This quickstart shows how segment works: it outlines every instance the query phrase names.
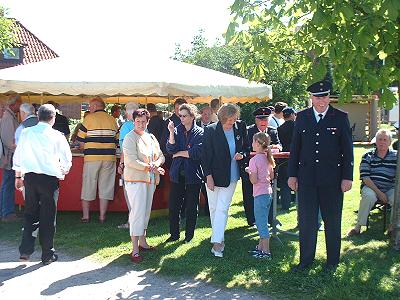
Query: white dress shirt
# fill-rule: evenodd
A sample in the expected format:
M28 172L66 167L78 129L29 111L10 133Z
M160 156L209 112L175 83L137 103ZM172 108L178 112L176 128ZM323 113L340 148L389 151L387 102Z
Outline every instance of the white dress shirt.
M324 112L320 113L316 111L314 107L313 106L313 110L315 117L315 118L318 123L320 119L319 115L322 114L321 121L324 118L329 108L329 105Z
M22 175L31 172L38 174L44 174L56 177L60 179L64 179L64 175L68 172L72 165L72 156L69 145L67 141L62 133L54 129L47 122L39 122L37 125L23 129L13 158L13 170L21 172Z
M284 122L284 119L283 118L279 118L275 117L277 116L271 115L268 120L268 126L270 127L277 128L281 126Z

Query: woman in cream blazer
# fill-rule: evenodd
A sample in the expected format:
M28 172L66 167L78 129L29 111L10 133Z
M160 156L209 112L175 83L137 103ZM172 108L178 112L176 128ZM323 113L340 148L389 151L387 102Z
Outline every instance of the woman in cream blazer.
M155 137L145 131L150 117L149 111L143 109L139 109L133 112L133 118L135 125L134 130L127 134L123 142L124 168L124 180L130 208L129 215L130 232L133 248L131 256L132 263L139 263L144 259L140 256L139 251L151 251L156 248L149 246L146 240L146 232L150 216L154 192L157 184L159 183L159 176L164 174L164 170L160 166L164 163L165 159L160 149L159 143Z

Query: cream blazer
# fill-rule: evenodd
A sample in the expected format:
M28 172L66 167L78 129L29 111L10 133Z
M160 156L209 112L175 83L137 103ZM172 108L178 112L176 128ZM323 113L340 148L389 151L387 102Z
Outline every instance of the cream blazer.
M124 180L128 182L140 182L151 183L151 175L147 168L148 164L152 161L158 167L164 163L165 159L158 142L155 136L146 132L142 135L139 135L133 130L125 136L123 143L124 167ZM159 184L160 174L157 172L155 174L155 183Z

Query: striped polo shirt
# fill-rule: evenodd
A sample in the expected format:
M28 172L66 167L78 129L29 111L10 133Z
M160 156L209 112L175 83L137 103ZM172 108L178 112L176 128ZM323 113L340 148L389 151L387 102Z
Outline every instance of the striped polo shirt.
M99 110L86 116L78 133L77 140L84 143L84 161L97 161L101 160L106 161L116 161L116 146L118 142L117 137L118 127L114 118L103 110Z
M397 151L389 149L387 153L384 158L380 158L377 154L377 150L374 149L364 154L360 166L360 177L361 181L364 178L369 177L374 183L382 192L386 192L393 188L395 184L396 169L397 157ZM364 185L362 182L361 189Z

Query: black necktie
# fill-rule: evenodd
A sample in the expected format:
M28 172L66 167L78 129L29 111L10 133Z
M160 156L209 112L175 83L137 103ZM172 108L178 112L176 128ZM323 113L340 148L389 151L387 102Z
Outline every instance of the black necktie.
M318 122L316 123L320 123L323 117L323 114L318 114L319 118Z

